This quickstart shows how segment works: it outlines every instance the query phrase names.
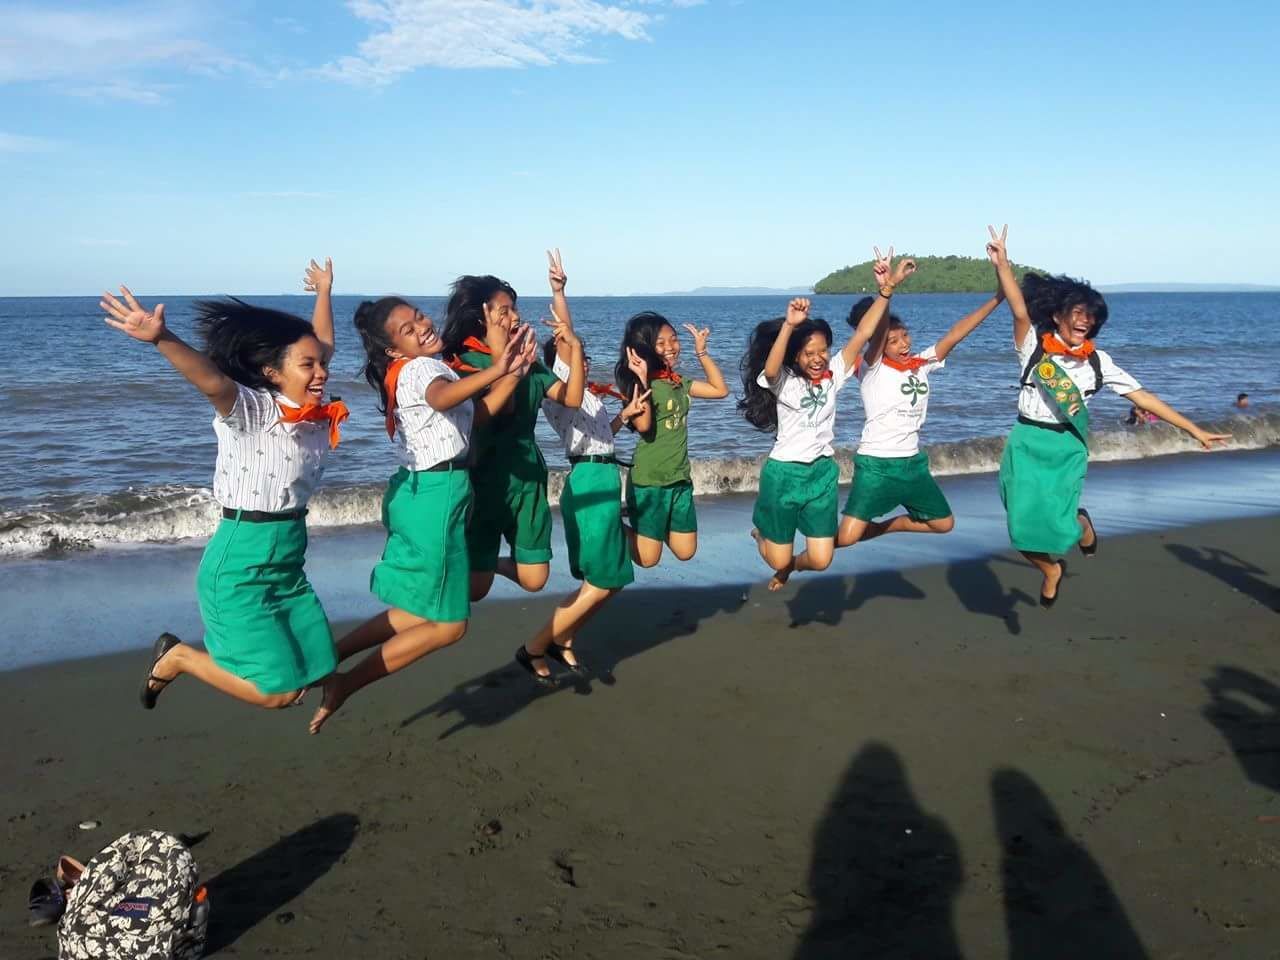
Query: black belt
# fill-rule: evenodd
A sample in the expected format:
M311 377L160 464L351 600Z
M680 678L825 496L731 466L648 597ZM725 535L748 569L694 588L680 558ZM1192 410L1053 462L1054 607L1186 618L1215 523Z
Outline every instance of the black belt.
M582 455L580 456L571 456L568 458L570 465L576 465L580 463L591 463L612 464L616 465L618 462L614 455Z
M306 508L291 511L279 512L272 512L252 510L239 510L227 507L222 507L222 516L226 519L233 519L253 523L266 523L292 521L304 518L307 514Z
M434 465L415 472L442 472L456 470L463 470L467 469L467 464L465 460L451 460L441 462Z
M1070 425L1061 423L1047 423L1038 421L1019 415L1016 422L1031 426L1056 432L1066 432L1074 430Z

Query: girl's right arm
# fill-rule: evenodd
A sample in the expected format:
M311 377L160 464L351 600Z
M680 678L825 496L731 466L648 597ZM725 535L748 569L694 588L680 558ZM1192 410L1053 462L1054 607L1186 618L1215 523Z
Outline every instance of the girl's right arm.
M619 412L613 419L611 423L611 431L615 436L623 427L635 422L642 416L647 414L650 408L646 402L653 391L647 390L642 394L639 386L633 386L631 399Z
M993 226L989 225L990 239L985 247L988 257L995 266L1001 290L1008 303L1014 319L1014 340L1015 348L1020 348L1032 326L1032 322L1023 296L1008 258L1006 247L1007 223L998 236Z
M164 319L164 305L159 303L153 311L148 311L139 304L128 288L122 285L120 289L124 299L124 304L110 293L105 293L99 305L109 315L104 319L108 325L139 341L154 344L163 357L206 397L220 416L227 416L233 410L238 394L237 384L219 370L208 357L191 347L167 329Z
M644 394L637 399L637 394L633 388L633 402L638 402L642 408L642 412L629 419L628 424L632 430L643 435L648 433L653 428L653 408L648 399L651 393L651 389L646 389ZM648 387L649 383L647 363L633 348L629 347L626 350L628 368L642 387Z
M490 413L496 413L506 403L518 377L507 377L513 370L519 370L532 337L532 331L526 326L520 326L507 341L506 345L490 367L456 380L451 380L446 377L438 377L429 384L426 393L427 403L438 412L444 412L472 399L491 386L501 383L506 377L512 382L504 390L497 386L491 394L500 397L495 408L490 408Z
M762 372L769 383L774 383L780 376L786 359L788 343L794 330L808 318L811 303L807 298L793 298L788 305L784 321L780 328L768 355Z
M879 358L888 330L887 324L883 322L887 316L891 297L895 287L916 271L916 262L909 258L900 261L895 269L892 264L894 249L891 245L888 254L883 256L877 247L873 247L875 257L873 270L878 286L878 295L864 315L841 352L846 368L851 371L864 347L868 347L866 359L869 364L874 364Z

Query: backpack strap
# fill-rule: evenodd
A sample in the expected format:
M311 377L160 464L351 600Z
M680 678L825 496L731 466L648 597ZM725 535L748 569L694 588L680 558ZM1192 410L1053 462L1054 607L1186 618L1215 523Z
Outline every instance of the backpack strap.
M1037 334L1036 344L1028 362L1024 368L1020 383L1021 387L1034 385L1031 379L1032 372L1043 357L1045 353L1043 344L1038 333Z
M1090 397L1095 394L1100 390L1103 383L1103 377L1100 358L1096 349L1088 355L1088 361L1094 374L1095 379L1094 388L1082 391L1083 397Z

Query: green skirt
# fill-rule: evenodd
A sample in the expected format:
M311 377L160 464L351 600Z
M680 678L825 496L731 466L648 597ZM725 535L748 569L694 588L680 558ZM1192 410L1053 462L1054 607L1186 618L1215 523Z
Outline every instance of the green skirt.
M1055 555L1065 554L1079 542L1081 531L1077 514L1088 462L1088 450L1075 433L1039 427L1020 422L1015 424L1005 446L1000 469L1001 498L1006 510L1010 541L1017 550Z
M622 488L617 466L612 463L579 462L570 469L561 497L560 504L571 573L576 578L601 589L621 589L634 581L634 572L621 515Z
M471 478L465 469L442 471L411 471L402 468L390 478L383 500L383 523L388 533L383 555L371 574L371 591L385 603L425 619L442 623L464 622L470 618L469 586L470 570L465 529L472 498Z
M224 518L204 551L197 577L197 590L201 615L205 626L205 644L213 660L225 670L254 684L265 695L297 691L329 675L336 667L335 647L327 617L303 570L307 538L305 519L260 523Z

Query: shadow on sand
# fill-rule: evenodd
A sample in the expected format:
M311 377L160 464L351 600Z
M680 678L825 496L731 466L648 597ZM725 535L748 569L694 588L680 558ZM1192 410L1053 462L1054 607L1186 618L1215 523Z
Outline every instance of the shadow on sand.
M1212 700L1203 708L1203 714L1226 738L1247 778L1254 783L1272 790L1280 791L1280 686L1251 672L1234 667L1218 666L1204 684Z
M1194 547L1182 544L1166 544L1165 548L1177 559L1218 579L1233 589L1249 597L1271 610L1280 612L1280 588L1263 579L1268 571L1240 558L1230 551L1208 547Z

